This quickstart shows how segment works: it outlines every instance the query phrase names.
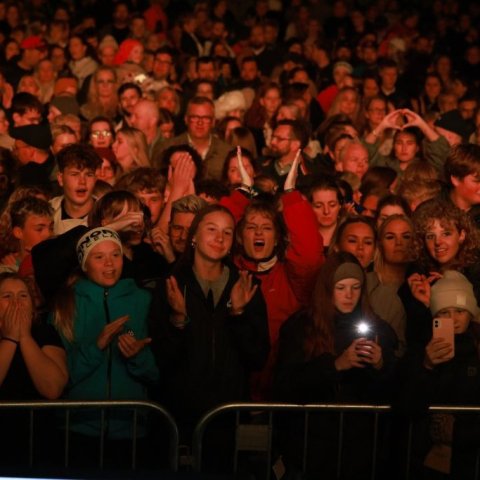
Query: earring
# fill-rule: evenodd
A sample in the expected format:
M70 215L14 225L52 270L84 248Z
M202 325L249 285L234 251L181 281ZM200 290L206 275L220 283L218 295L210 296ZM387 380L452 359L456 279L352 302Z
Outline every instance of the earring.
M191 244L192 248L194 248L195 250L196 246L196 241L192 240Z

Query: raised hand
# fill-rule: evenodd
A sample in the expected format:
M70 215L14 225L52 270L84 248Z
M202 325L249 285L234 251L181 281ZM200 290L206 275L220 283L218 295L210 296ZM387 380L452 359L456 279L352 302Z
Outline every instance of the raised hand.
M105 326L100 334L97 339L97 345L100 350L104 350L111 342L116 335L123 329L123 327L128 320L130 315L125 315L109 323Z
M106 226L118 232L137 231L144 228L144 215L142 211L134 212L123 212L112 220L113 221Z
M186 316L186 307L185 300L184 296L180 290L176 279L174 276L170 276L170 277L166 279L166 287L167 299L170 306L175 314L179 315Z
M441 278L441 275L435 272L431 272L430 276L428 277L424 275L416 273L411 275L407 280L410 289L412 294L416 299L422 303L428 308L430 305L431 287L431 283L435 280Z
M150 242L154 251L164 257L168 263L173 263L175 260L175 255L171 244L169 235L163 231L160 227L156 227L151 230L150 235Z
M297 177L298 177L298 168L300 161L302 151L300 148L297 152L289 172L286 178L284 186L284 190L286 191L290 190L295 189Z
M135 336L130 333L126 333L118 336L118 346L120 351L125 358L131 358L137 355L147 344L151 343L152 339L149 337L139 340L136 339Z
M196 173L196 167L190 154L186 152L179 152L177 161L174 168L169 168L169 180L172 185L171 192L175 199L186 195L195 193L193 185L193 181Z
M241 179L241 184L250 188L253 186L253 178L250 177L245 168L243 164L241 148L238 144L237 147L237 165L238 169Z
M421 128L424 126L425 122L421 116L420 116L415 112L411 110L407 109L402 109L402 115L406 118L406 122L403 126L403 128L416 127Z
M387 114L383 119L381 123L378 128L384 130L388 128L397 130L401 130L403 127L398 123L402 118L403 114L403 110L397 109Z
M232 304L232 312L242 312L246 305L250 302L254 295L258 287L258 284L253 285L253 276L246 271L240 271L239 278L232 288L230 299Z

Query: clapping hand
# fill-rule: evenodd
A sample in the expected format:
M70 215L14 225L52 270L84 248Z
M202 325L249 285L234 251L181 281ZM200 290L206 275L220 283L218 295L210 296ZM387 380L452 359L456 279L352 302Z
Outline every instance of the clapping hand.
M137 340L132 332L128 332L123 334L118 337L118 346L120 351L125 358L131 358L137 355L147 344L151 343L152 339L149 337L139 340Z
M100 350L104 350L111 342L115 336L122 330L124 325L128 321L129 317L128 315L124 315L113 321L107 324L103 329L97 339L97 345Z
M232 288L231 295L230 300L231 298L232 310L234 312L242 312L246 305L250 302L254 295L258 287L258 284L253 285L253 279L252 275L246 271L240 271L239 278Z

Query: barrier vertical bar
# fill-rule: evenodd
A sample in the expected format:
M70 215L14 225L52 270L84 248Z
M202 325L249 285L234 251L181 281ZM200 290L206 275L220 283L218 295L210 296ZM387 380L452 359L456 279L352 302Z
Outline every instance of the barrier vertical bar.
M70 409L66 409L65 420L65 447L64 466L67 468L69 464L69 453L70 445L69 441L70 439L69 435L70 425Z
M137 408L133 408L133 429L132 436L133 434L132 445L132 470L136 470L136 466L137 444L137 433L138 412Z
M272 460L272 442L273 420L273 413L274 412L270 411L268 417L269 418L268 425L269 430L268 433L268 448L267 455L266 476L266 480L270 480L271 476L272 464L271 466Z
M34 411L32 407L29 411L29 466L32 467L33 465L33 452L34 446L33 448L34 442Z
M339 415L339 429L338 446L337 467L337 477L340 477L341 472L342 468L341 464L342 460L343 440L343 434L344 416L344 412L340 410Z
M304 434L303 449L302 470L304 474L306 472L307 464L308 441L309 421L309 411L307 410L305 411L304 420Z
M240 422L240 412L238 411L236 412L235 421L235 442L233 470L235 474L236 473L238 469L238 429Z
M378 420L379 416L378 412L374 412L374 433L372 453L372 472L371 479L374 480L376 477L376 462L377 456L378 434Z
M103 471L104 466L105 444L105 410L103 407L101 410L101 424L100 445L100 459L99 466Z

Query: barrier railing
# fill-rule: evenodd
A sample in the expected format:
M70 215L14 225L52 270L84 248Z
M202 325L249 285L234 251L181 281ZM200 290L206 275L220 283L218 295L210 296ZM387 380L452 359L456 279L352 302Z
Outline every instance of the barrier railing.
M345 426L345 414L350 413L363 413L373 415L373 433L371 455L371 472L369 477L373 480L379 478L376 468L377 462L379 435L379 416L387 414L393 410L387 405L377 405L319 404L305 405L274 403L233 403L222 405L206 413L198 423L195 429L192 442L193 463L194 471L203 472L203 440L206 430L213 420L222 415L233 412L235 416L235 444L232 473L238 473L238 456L240 451L263 451L265 455L265 475L261 477L270 480L272 473L272 435L274 424L274 415L280 413L300 413L304 415L302 473L306 471L310 414L315 413L337 412L339 416L338 427L338 443L336 465L336 477L340 479L343 465L342 453L344 440L343 433ZM249 445L241 438L244 426L241 422L241 412L266 414L266 424L264 419L263 442L254 439ZM397 477L407 479L414 478L411 474L413 423L409 421L407 432L407 442L405 447L406 455L402 464L405 469L405 473ZM480 413L480 407L468 406L433 406L429 408L429 413L438 413L465 414ZM480 452L477 448L475 471L472 479L480 480ZM255 429L258 425L246 424ZM259 443L264 443L260 447Z
M363 414L371 416L373 425L371 443L370 462L371 468L370 479L382 478L377 471L377 459L379 447L379 417L392 411L389 405L314 404L306 405L275 403L232 403L222 405L206 413L197 424L192 437L192 458L191 465L196 473L204 473L203 456L206 450L203 445L205 434L213 421L226 414L234 414L235 429L234 448L231 473L237 473L239 466L239 453L244 452L261 452L264 458L263 473L259 475L257 467L255 478L270 480L272 476L273 448L273 436L276 426L277 415L293 413L303 415L303 445L302 472L306 471L311 414L328 413L338 413L337 456L335 460L337 477L341 476L342 470L351 459L343 459L343 448L349 442L344 437L344 431L348 424L347 414ZM41 401L37 402L0 402L0 412L12 410L26 410L29 416L29 465L33 466L35 412L41 410L59 410L64 412L64 467L68 469L70 452L69 437L71 430L71 413L79 410L92 409L101 412L102 426L99 441L99 468L103 469L103 457L107 433L106 426L109 409L119 409L131 411L132 417L132 426L131 469L136 471L138 415L140 411L146 411L158 415L167 426L168 448L168 467L170 471L177 472L179 467L179 434L177 425L171 414L159 404L143 401ZM402 465L402 474L395 478L414 478L411 473L413 430L413 423L410 422L407 429L407 437ZM429 408L430 413L470 414L480 414L480 407L468 406L435 406ZM478 450L473 479L480 480L480 456ZM248 412L248 421L244 421Z
M131 411L132 417L132 445L131 470L136 469L138 435L138 411L153 413L160 416L167 426L169 451L168 458L169 469L175 473L178 468L178 449L179 437L178 428L175 421L169 412L160 405L156 403L144 401L125 401L37 401L15 402L0 402L0 412L12 410L28 410L29 414L29 466L33 467L34 437L35 430L34 423L35 412L41 410L59 410L64 412L65 418L63 426L65 431L64 444L64 467L69 468L71 423L71 413L80 410L99 410L101 414L101 429L99 441L99 468L104 469L104 454L107 426L107 412L113 409L119 409L125 411Z

